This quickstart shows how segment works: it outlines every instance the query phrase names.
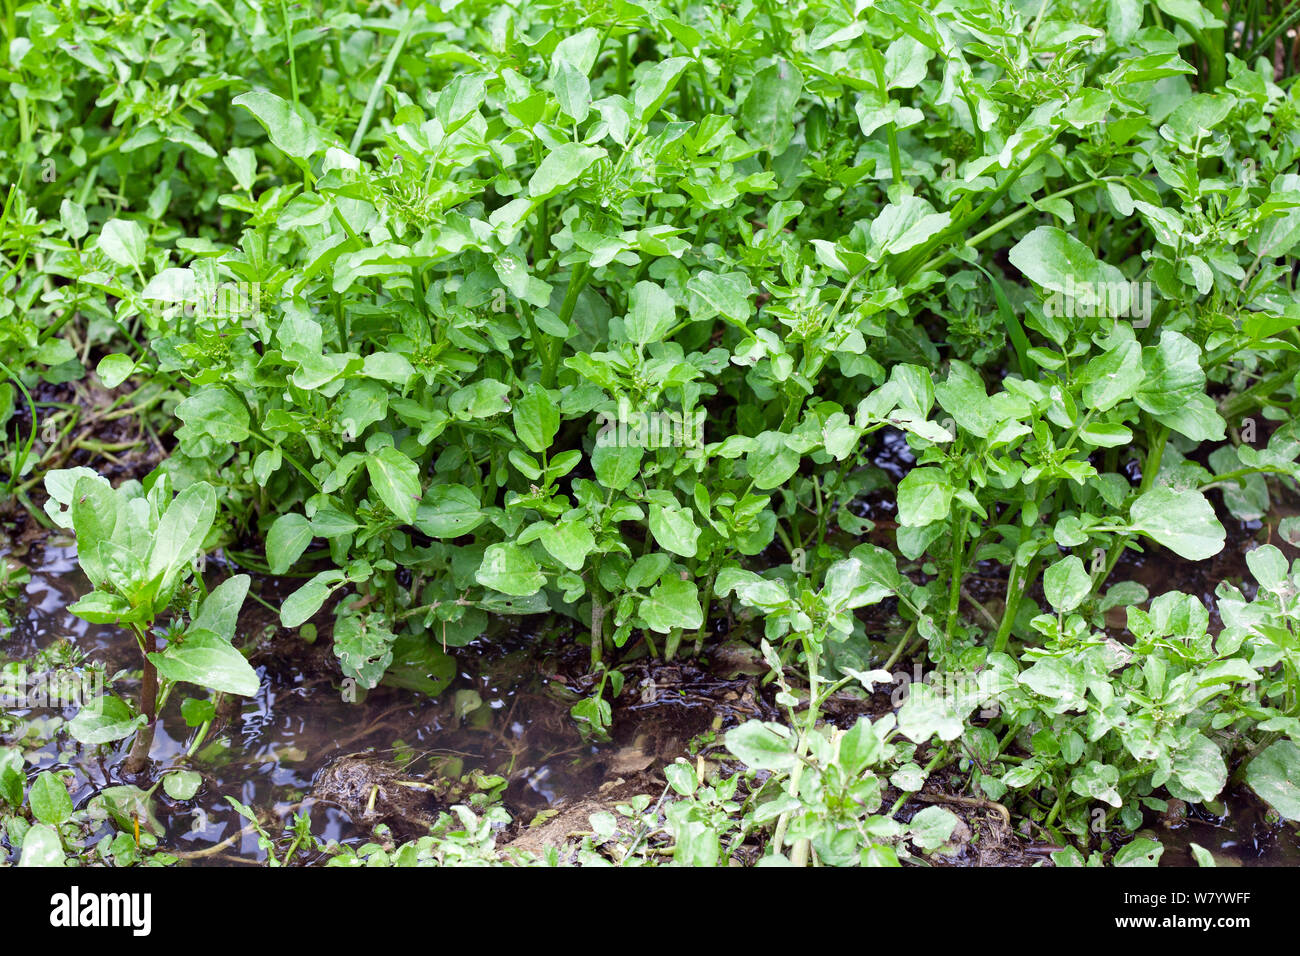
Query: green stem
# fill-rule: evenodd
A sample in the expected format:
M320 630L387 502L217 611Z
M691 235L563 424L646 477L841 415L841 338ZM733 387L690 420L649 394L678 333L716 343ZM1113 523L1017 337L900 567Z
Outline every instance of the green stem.
M357 155L372 119L384 86L390 78L398 58L418 19L416 13L409 13L389 53L373 86L363 111L361 119L350 144L351 155Z
M1294 379L1300 370L1300 358L1288 364L1285 368L1263 379L1231 399L1221 407L1221 413L1225 419L1232 419L1246 411L1258 406L1261 398L1265 398Z
M950 642L954 633L959 612L960 588L963 575L964 549L968 514L966 509L959 506L954 510L953 517L949 603L945 633L946 642Z

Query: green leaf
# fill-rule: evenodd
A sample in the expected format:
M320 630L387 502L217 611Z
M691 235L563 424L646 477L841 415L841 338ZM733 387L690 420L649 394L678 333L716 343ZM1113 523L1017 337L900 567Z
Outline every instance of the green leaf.
M164 831L154 812L151 793L132 785L119 785L101 790L91 801L91 808L100 809L113 820L120 830L130 833L137 822L142 833L148 832L160 837Z
M587 557L595 547L595 542L592 532L585 523L571 519L565 519L544 528L541 535L541 542L548 553L570 570L581 571L585 565Z
M1144 350L1145 378L1134 399L1140 407L1156 416L1175 413L1203 391L1206 378L1201 366L1201 350L1194 342L1177 332L1163 330L1157 348Z
M1198 867L1218 867L1215 859L1211 853L1203 847L1198 844L1193 842L1189 842L1188 847Z
M1284 554L1276 547L1270 544L1265 544L1247 552L1245 556L1247 565L1252 575L1262 588L1279 592L1289 591L1288 572L1288 563Z
M18 866L23 867L62 867L66 865L66 859L58 832L54 827L38 823L29 828L23 838L21 855Z
M84 206L65 197L60 203L60 221L69 239L75 241L82 239L88 232L88 222Z
M1091 422L1079 430L1079 436L1081 440L1095 447L1121 447L1131 444L1133 436L1131 430L1124 426L1116 423L1099 423Z
M125 622L130 618L134 609L126 598L119 595L96 591L86 595L68 607L67 610L88 622L101 624ZM86 562L83 558L83 570Z
M750 141L776 154L783 152L794 134L795 108L801 95L803 78L799 70L787 61L778 61L755 74L748 93L740 109L739 116L748 134Z
M933 735L944 741L954 740L961 736L964 726L961 716L954 710L951 699L924 683L914 682L908 686L908 695L898 713L898 731L916 744L926 743Z
M506 384L494 379L483 379L455 392L448 401L448 408L454 418L461 420L480 419L510 411L512 406L509 399L510 387Z
M1085 405L1098 411L1107 411L1121 401L1135 396L1145 377L1141 361L1141 347L1133 339L1125 339L1092 360L1080 371L1078 379L1083 385L1083 397Z
M1116 267L1100 262L1092 251L1080 241L1055 226L1039 226L1024 236L1008 252L1008 260L1031 280L1048 290L1077 297L1090 304L1099 301L1103 283L1124 283L1124 277Z
M747 454L749 472L756 488L766 490L783 486L798 470L802 456L788 445L784 433L770 430L757 435L755 447Z
M599 482L607 488L614 491L625 491L636 476L640 473L643 454L643 450L640 446L616 444L612 441L603 441L599 436L591 455L592 468Z
M1272 744L1249 763L1245 776L1246 782L1255 793L1287 820L1300 821L1300 748L1290 740L1281 740Z
M277 518L267 534L265 548L269 567L273 574L285 574L302 555L314 537L313 529L309 520L302 514L295 512L288 512Z
M836 612L877 603L885 597L895 593L895 587L885 583L882 578L889 579L897 577L896 569L887 555L876 556L871 565L861 559L856 548L854 555L849 558L835 562L827 571L823 590L829 608Z
M569 63L561 63L555 74L553 81L557 100L563 113L579 124L585 120L590 110L591 100L590 84L587 75Z
M640 74L633 95L633 103L637 119L641 125L645 125L664 103L676 84L677 80L692 61L686 57L672 57L667 59L653 63Z
M4 799L12 809L18 809L22 804L24 796L25 778L23 771L24 763L22 752L16 747L0 747L0 798Z
M78 558L82 569L95 587L101 587L108 581L109 569L99 557L101 546L110 544L115 540L118 523L125 524L121 510L121 495L98 476L83 476L75 478L69 509L73 529L77 537ZM82 601L97 597L108 598L102 595L88 595ZM125 600L113 594L112 599L120 603Z
M435 484L428 488L418 507L414 524L422 532L434 538L454 538L471 532L485 520L478 496L467 487L457 484Z
M526 596L534 594L544 586L545 579L536 562L526 549L516 544L507 542L494 544L487 548L476 574L476 579L481 585L506 594L517 596Z
M1156 5L1164 12L1174 19L1179 20L1198 30L1206 30L1223 26L1223 22L1215 17L1197 0L1156 0Z
M791 731L779 724L750 720L728 732L725 738L725 744L729 752L753 769L775 771L790 771L797 761L794 744L789 735Z
M537 384L532 384L514 405L513 418L516 435L530 451L540 454L549 450L560 425L560 414L557 402L548 390Z
M363 687L368 689L377 686L392 661L396 635L386 626L378 615L366 615L345 611L336 618L333 639L333 649L344 675L354 679Z
M1134 502L1130 511L1130 518L1133 527L1184 558L1197 561L1211 557L1222 551L1227 534L1215 515L1213 507L1201 492L1191 489L1176 490L1161 486L1145 493Z
M646 281L639 281L631 293L631 309L625 321L626 330L630 339L641 348L652 342L662 341L664 336L676 324L676 305L672 297L659 285Z
M692 275L687 284L691 317L695 321L704 321L719 315L741 326L746 326L752 313L750 298L754 290L748 276L743 273L735 272L722 274L705 271Z
M152 653L148 655L161 675L172 681L183 681L215 690L242 696L255 696L261 683L256 673L242 654L227 641L210 631L190 628L181 640L170 643L164 651Z
M957 817L949 811L937 806L931 806L921 809L908 824L910 839L924 850L934 850L944 845L952 835L959 821Z
M932 467L918 467L909 472L898 485L897 500L900 524L911 526L924 526L948 517L954 490L943 470Z
M651 533L658 544L666 550L685 557L694 557L697 551L697 544L700 531L690 510L679 506L652 504L650 508L649 525Z
M344 574L336 569L318 573L299 589L287 597L281 606L280 616L281 622L285 627L295 628L300 626L317 612L333 590L333 586L344 580Z
M1166 785L1175 797L1191 802L1203 803L1216 799L1227 782L1228 770L1219 747L1204 734L1192 734L1188 743L1177 752L1173 761L1172 776Z
M871 240L880 253L898 254L915 248L938 234L950 224L950 213L937 213L928 201L914 196L908 196L885 206L870 227Z
M137 222L118 219L109 219L103 226L98 241L98 248L115 263L124 267L138 269L143 265L146 255L146 235Z
M89 746L109 743L128 737L147 722L146 716L135 714L127 703L115 696L106 695L99 698L93 703L84 705L77 714L68 724L68 730L76 740Z
M215 718L216 710L214 702L210 700L188 697L182 702L181 711L187 726L194 728L199 727Z
M201 553L202 544L216 518L217 506L215 489L206 482L197 482L182 491L167 507L154 533L148 557L146 575L151 582L158 582L159 593L167 593L181 571Z
M639 615L654 632L666 634L676 628L687 630L698 629L703 623L703 613L700 603L697 585L692 581L683 580L679 577L670 576L651 589L649 596L643 599L639 606Z
M266 130L272 143L289 157L307 163L319 152L324 150L325 144L318 134L315 125L297 113L289 103L274 93L263 91L251 91L235 97L231 102L250 111Z
M117 353L104 356L97 365L96 373L105 387L109 389L117 388L135 370L135 363L128 355Z
M66 786L61 778L48 771L44 771L37 776L29 791L28 800L33 816L42 823L56 825L66 822L72 814L74 807Z
M200 774L194 771L186 770L177 770L166 774L163 778L163 787L167 794L175 800L187 801L193 798L197 792L202 782L202 778Z
M1092 582L1081 560L1076 556L1071 555L1061 559L1047 568L1043 575L1044 592L1051 606L1060 614L1065 614L1075 609L1091 591Z
M219 443L242 442L250 436L248 410L237 398L224 388L211 388L196 392L176 406L175 415L186 424L176 432L183 443L207 437Z
M1113 865L1117 867L1156 867L1164 851L1163 846L1157 841L1143 837L1139 837L1123 847L1115 855Z
M213 589L204 600L190 626L192 629L209 631L226 641L232 641L235 634L239 613L249 589L250 577L246 574L239 574L229 578Z
M884 746L880 737L876 732L869 717L863 716L840 738L839 762L845 773L851 776L860 775L866 768L879 762L884 754Z
M390 511L404 523L413 525L422 496L419 468L410 458L392 446L386 446L366 459L366 466L372 485Z
M606 155L605 148L581 146L575 143L564 143L552 150L545 156L528 183L528 196L536 201L550 198L581 177L596 161Z

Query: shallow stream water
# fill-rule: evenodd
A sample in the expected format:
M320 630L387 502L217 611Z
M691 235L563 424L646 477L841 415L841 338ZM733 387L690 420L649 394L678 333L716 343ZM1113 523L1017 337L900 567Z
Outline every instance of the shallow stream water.
M383 687L360 693L342 683L330 648L304 644L295 634L277 633L270 613L250 599L241 618L241 643L261 639L250 659L262 680L256 697L239 700L227 720L220 718L189 760L185 756L196 732L183 721L178 704L188 694L180 684L160 715L152 755L155 775L171 767L195 768L204 778L196 799L180 804L157 791L156 810L166 829L161 845L181 854L213 847L245 829L245 822L224 798L231 797L287 824L295 811L309 808L316 836L353 844L370 839L370 826L353 818L358 808L336 805L318 792L323 771L361 757L403 767L411 778L479 771L506 776L505 805L518 820L590 792L615 775L638 773L684 752L691 736L709 727L714 717L713 696L727 684L679 669L659 674L656 686L640 688L632 706L622 706L610 742L585 741L567 711L581 693L555 671L557 653L542 635L515 626L455 652L461 673L436 700L414 691ZM65 608L89 589L69 547L46 547L31 575L10 637L0 644L0 660L21 661L66 640L111 674L139 667L138 651L129 633L76 619ZM76 773L74 804L81 808L100 789L126 781L119 773L126 747L80 747L63 731L27 758L40 769L72 768ZM251 831L219 852L191 859L195 863L258 862L266 857ZM9 714L37 732L51 726L51 718L71 719L77 707L16 709ZM119 693L134 698L138 682L126 679L114 685ZM443 807L431 794L424 809L431 815ZM254 580L253 589L275 587L275 582Z
M385 686L358 695L342 683L331 651L276 628L272 612L250 599L241 618L241 644L257 644L250 658L262 680L257 696L236 702L187 760L194 733L179 713L184 686L162 711L153 750L154 773L181 766L201 772L204 783L193 801L174 802L159 789L155 800L163 847L195 865L263 862L266 854L226 796L255 809L276 835L298 810L309 811L315 836L353 844L369 841L374 818L321 784L348 761L376 760L419 779L455 777L475 769L507 778L503 803L517 821L595 793L609 780L652 772L684 752L695 735L729 727L749 716L768 716L749 679L723 680L691 664L644 666L615 707L613 739L602 744L583 739L567 710L587 689L577 685L582 663L565 668L563 641L550 641L543 626L502 625L491 636L455 652L461 673L439 698ZM75 618L65 608L89 589L70 548L49 542L27 554L32 580L11 614L16 626L0 646L0 661L21 661L68 641L86 661L103 665L107 674L138 668L138 650L128 633ZM1193 865L1189 844L1194 842L1213 852L1221 865L1300 865L1300 838L1295 829L1268 822L1261 804L1241 790L1225 797L1223 817L1194 808L1179 822L1151 821L1166 849L1164 864ZM10 731L0 742L23 745L36 768L75 770L74 803L81 808L102 788L125 782L120 770L126 747L82 748L60 731L34 753ZM13 726L38 733L77 713L73 708L12 710ZM284 582L254 578L253 590L273 606L283 597ZM1135 577L1161 575L1143 562L1134 562ZM431 814L444 807L431 795L422 809ZM115 684L120 694L134 696L134 681Z

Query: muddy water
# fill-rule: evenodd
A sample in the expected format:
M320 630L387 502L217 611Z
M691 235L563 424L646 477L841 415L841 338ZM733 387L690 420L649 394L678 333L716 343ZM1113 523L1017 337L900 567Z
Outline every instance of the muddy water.
M455 652L462 672L440 699L385 686L359 693L342 685L331 650L277 630L270 613L250 599L241 618L241 644L257 643L250 658L262 681L255 698L234 701L190 759L185 758L194 734L179 713L188 687L178 685L160 718L153 750L153 778L129 781L120 773L126 746L81 747L64 731L27 759L41 769L71 768L77 773L73 799L79 809L102 788L130 781L147 789L163 770L181 766L201 772L204 784L194 800L179 804L157 790L154 807L166 830L161 845L197 865L264 861L256 836L228 803L227 795L256 810L273 836L300 810L309 810L315 836L354 844L371 839L371 823L387 822L399 838L419 834L406 817L430 818L447 805L429 787L407 793L408 805L371 812L349 800L336 782L368 761L401 771L398 777L439 782L476 770L507 777L504 804L516 819L526 822L538 812L596 790L605 781L659 767L684 752L690 739L713 722L720 682L675 667L644 679L632 706L618 706L611 742L584 741L567 710L585 691L554 645L532 631L502 629L491 638ZM0 643L0 660L18 661L69 640L109 674L140 667L134 639L118 629L86 623L65 611L88 588L69 547L47 547L24 558L33 571L9 638ZM76 715L72 708L11 711L26 723ZM275 582L254 580L253 589L276 604ZM113 685L118 693L134 700L139 682L125 679ZM187 856L228 841L218 852Z
M1190 845L1194 843L1211 852L1218 867L1263 866L1300 867L1300 836L1295 829L1269 820L1267 809L1247 791L1243 789L1229 794L1224 801L1224 814L1217 816L1202 808L1192 807L1181 822L1156 834L1165 847L1162 865L1195 866Z

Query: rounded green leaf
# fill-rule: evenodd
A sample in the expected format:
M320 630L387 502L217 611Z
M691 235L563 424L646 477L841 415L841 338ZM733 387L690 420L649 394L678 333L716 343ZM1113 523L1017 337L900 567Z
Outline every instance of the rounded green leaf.
M22 845L22 852L18 865L24 867L65 867L66 860L60 838L55 827L44 824L36 824L29 828L23 838Z
M76 740L88 746L109 743L125 738L133 733L147 721L144 715L136 715L127 703L115 696L103 696L91 704L86 704L68 724L68 730Z
M260 685L259 677L242 654L229 643L210 631L202 630L190 630L181 640L172 642L164 651L149 654L149 658L155 665L161 675L172 681L184 681L215 690L242 696L254 696Z
M434 538L454 538L470 532L480 525L485 519L478 496L467 487L457 484L432 485L426 492L418 507L414 524L422 532Z
M73 804L67 788L62 779L51 772L43 771L34 781L29 792L28 800L33 816L42 823L56 825L66 822L73 812Z
M1070 555L1052 564L1044 573L1043 578L1044 592L1051 606L1060 614L1065 614L1075 609L1091 591L1092 582L1081 560L1076 556Z
M1300 747L1289 740L1282 740L1274 743L1253 759L1247 769L1245 777L1247 783L1255 793L1286 819L1300 822Z
M1193 489L1174 490L1168 487L1157 487L1139 497L1132 505L1130 516L1134 528L1148 535L1183 558L1196 561L1203 560L1220 552L1224 546L1226 534L1205 494Z
M528 596L538 591L545 584L545 579L536 562L526 549L514 543L501 543L488 546L475 578L481 585L509 595Z
M670 577L653 587L648 597L641 601L639 609L640 616L653 631L666 634L676 628L688 630L698 629L703 624L703 613L700 603L697 585L692 581L685 581L677 577Z
M106 388L113 389L122 383L134 371L135 363L129 356L117 353L104 356L97 365L96 373Z
M652 504L650 508L649 527L656 542L666 550L685 557L695 557L697 550L697 543L700 532L690 510L679 506Z
M199 773L187 770L178 770L165 775L163 779L164 791L175 800L185 801L192 799L201 785L202 779Z
M918 467L909 472L898 485L897 500L900 524L908 526L925 526L948 517L954 490L943 470L932 467Z
M788 729L778 724L750 720L728 732L725 738L725 744L728 750L750 768L774 771L789 771L797 761L794 742L790 737Z

